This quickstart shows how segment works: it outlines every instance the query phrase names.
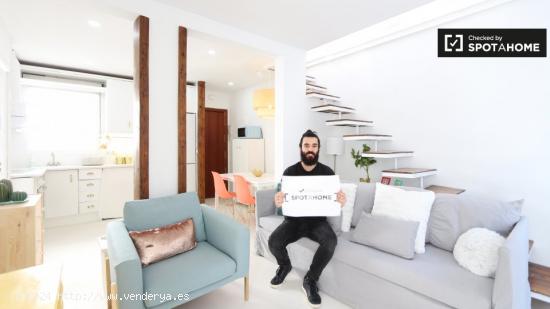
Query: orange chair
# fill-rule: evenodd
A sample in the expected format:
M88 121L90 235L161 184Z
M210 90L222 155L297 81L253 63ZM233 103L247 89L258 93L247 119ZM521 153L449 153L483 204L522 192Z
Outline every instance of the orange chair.
M220 175L219 173L212 171L213 178L215 190L215 198L216 196L215 204L215 208L217 208L219 202L219 198L226 199L231 199L232 201L233 213L233 218L235 215L235 203L236 193L234 192L229 192L226 187L224 181Z
M249 213L253 213L256 202L255 198L250 192L250 188L248 183L244 177L237 175L233 175L234 179L236 195L237 202L245 205L248 207ZM248 224L250 224L250 214L248 217Z

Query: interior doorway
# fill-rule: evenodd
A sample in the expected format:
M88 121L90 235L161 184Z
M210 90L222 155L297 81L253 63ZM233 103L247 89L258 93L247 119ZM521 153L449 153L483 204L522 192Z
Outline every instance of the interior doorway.
M211 171L215 171L219 173L227 173L228 169L228 113L226 109L209 108L205 108L205 197L208 198L214 197L215 193Z

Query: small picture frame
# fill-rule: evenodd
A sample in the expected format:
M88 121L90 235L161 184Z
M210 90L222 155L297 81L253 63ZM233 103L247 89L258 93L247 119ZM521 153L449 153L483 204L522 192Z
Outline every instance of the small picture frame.
M386 185L390 185L391 181L391 179L392 178L388 177L385 176L381 178L381 183Z

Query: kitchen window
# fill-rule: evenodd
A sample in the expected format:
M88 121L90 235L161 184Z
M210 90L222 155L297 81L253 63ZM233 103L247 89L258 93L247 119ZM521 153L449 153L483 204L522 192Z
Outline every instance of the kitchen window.
M21 97L25 106L25 130L29 151L88 151L97 149L101 131L101 116L102 88L86 85L34 80L28 80L22 84Z

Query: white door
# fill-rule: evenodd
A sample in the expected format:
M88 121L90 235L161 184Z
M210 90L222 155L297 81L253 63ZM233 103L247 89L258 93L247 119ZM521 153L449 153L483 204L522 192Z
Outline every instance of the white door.
M115 168L104 168L102 173L100 199L100 215L102 219L109 218L118 218L123 216L123 209L126 202L134 199L134 171L133 167L119 167Z
M77 215L78 213L78 175L77 170L63 170L61 171L47 171L45 175L46 189L44 196L45 217L50 218Z

